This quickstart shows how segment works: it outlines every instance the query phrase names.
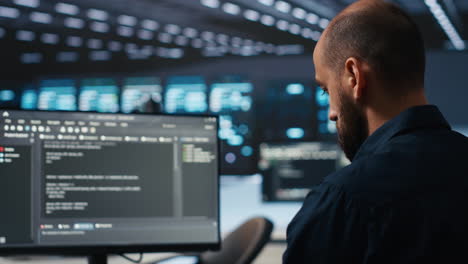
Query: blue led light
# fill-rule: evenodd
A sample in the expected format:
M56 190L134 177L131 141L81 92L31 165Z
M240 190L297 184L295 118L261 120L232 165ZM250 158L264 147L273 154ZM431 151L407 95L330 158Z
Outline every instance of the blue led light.
M324 109L320 110L318 112L318 119L321 121L327 121L328 119L328 110Z
M322 123L320 124L319 125L319 132L322 134L327 134L329 132L328 128L328 124L326 123Z
M287 93L291 95L299 95L304 93L304 86L301 84L289 84L286 88Z
M243 144L244 142L244 138L242 136L236 135L234 135L232 136L227 139L227 143L232 146L239 146Z
M235 154L230 152L226 154L225 157L225 161L230 164L233 164L236 160L237 158Z
M288 128L286 132L287 137L291 139L298 139L303 138L305 133L303 128Z
M325 94L321 88L317 88L316 93L316 101L318 105L323 107L324 106L328 106L329 104L329 96L326 92Z
M239 124L238 130L241 134L245 135L248 134L249 130L249 127L245 124L241 124L240 126Z
M15 98L15 94L14 91L10 90L1 90L0 93L0 101L11 101Z
M35 90L24 90L23 94L22 92L21 103L21 109L30 110L36 109L37 105L37 94Z
M241 149L241 154L246 157L248 157L252 156L253 152L253 148L249 146L243 146Z
M333 134L337 132L336 127L336 122L329 120L328 119L327 128L329 133Z

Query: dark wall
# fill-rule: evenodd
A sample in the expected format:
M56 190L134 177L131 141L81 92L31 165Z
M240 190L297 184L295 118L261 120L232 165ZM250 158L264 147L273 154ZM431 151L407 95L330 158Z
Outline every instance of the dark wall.
M426 88L428 99L431 103L437 105L444 114L452 126L468 126L468 53L452 52L434 52L428 54L427 58L426 81Z

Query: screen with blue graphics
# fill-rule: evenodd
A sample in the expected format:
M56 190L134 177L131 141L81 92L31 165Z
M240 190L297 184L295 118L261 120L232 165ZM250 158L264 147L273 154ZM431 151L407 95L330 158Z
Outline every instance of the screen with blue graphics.
M38 99L37 104L37 108L40 110L77 111L77 96L76 81L71 79L50 79L40 81Z
M142 113L147 112L161 112L162 104L162 88L160 79L156 77L131 77L125 79L123 85L123 90L121 96L121 111L124 113L129 113L138 112ZM157 109L148 109L150 105L154 105L152 104L157 105Z
M208 112L208 103L207 86L203 77L199 76L175 76L169 78L167 82L164 100L164 108L166 113L187 113L191 114L204 113Z
M79 110L82 111L109 112L114 113L119 111L119 92L117 84L115 80L111 78L90 78L88 79L83 79L81 83L79 99Z
M254 88L252 83L239 76L224 76L213 82L211 86L209 100L209 106L210 112L220 116L220 120L219 135L221 140L222 160L221 173L234 175L243 174L251 174L255 173L256 166L253 137L254 129L254 117L253 92Z

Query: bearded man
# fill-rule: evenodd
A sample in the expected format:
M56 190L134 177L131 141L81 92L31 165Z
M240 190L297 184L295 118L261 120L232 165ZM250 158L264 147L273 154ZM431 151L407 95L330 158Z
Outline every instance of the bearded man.
M317 44L313 56L317 82L330 98L329 118L336 123L339 142L351 164L343 169L326 177L320 185L313 188L305 200L303 206L287 228L287 249L283 256L283 263L347 263L452 263L468 261L468 138L453 131L436 106L428 104L424 90L425 54L424 44L417 26L407 14L396 5L379 0L360 0L351 5L333 19ZM466 106L459 106L467 112Z

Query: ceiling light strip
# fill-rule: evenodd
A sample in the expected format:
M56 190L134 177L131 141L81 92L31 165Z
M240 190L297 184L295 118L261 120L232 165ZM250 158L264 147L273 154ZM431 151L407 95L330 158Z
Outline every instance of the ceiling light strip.
M454 47L458 50L465 50L466 48L465 42L463 40L460 36L456 29L445 12L437 1L438 0L425 0L424 2L428 7L433 15L436 19L443 30L450 40Z

